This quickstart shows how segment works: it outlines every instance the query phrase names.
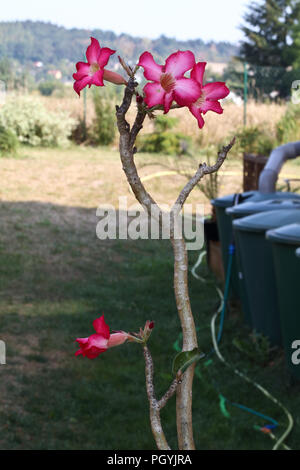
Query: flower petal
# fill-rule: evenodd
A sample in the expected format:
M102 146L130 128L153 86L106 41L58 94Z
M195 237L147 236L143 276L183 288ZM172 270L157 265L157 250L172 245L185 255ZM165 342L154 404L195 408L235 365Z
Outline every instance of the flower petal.
M195 59L194 54L190 51L179 51L172 54L167 58L165 68L165 72L170 73L176 78L180 78L183 77L184 73L191 69L195 64Z
M77 94L80 96L80 91L84 88L89 84L90 86L92 78L91 76L86 76L79 80L75 81L73 85L73 87Z
M97 62L98 62L99 66L102 68L107 65L108 62L111 55L115 53L116 51L106 47L102 48L101 47L100 51Z
M144 75L147 80L150 80L158 82L160 81L160 77L163 72L163 66L160 65L155 62L153 57L152 54L146 51L140 56L139 60L138 65L144 68Z
M201 114L201 112L199 108L194 105L189 106L189 108L190 111L196 118L197 119L199 128L202 129L204 125L204 120Z
M87 60L89 64L96 63L98 62L98 60L100 53L100 49L101 51L100 45L97 39L91 37L91 45L87 48L86 55Z
M100 70L93 74L91 78L91 82L90 85L93 84L97 86L104 86L103 79L103 69L100 69Z
M198 82L202 87L203 84L203 77L205 70L206 64L208 63L204 62L197 62L199 63L195 64L191 72L191 78Z
M104 338L108 339L110 335L109 328L109 327L105 322L104 315L101 316L93 321L93 326L96 332L96 333L101 334Z
M88 348L89 349L93 347L96 348L103 350L106 350L108 347L108 339L103 336L103 334L97 334L97 333L90 336L87 345L84 345L84 349Z
M106 351L106 349L100 349L96 347L92 347L82 352L82 354L85 358L86 357L90 359L93 359L97 357L102 353Z
M85 337L87 338L78 338L75 340L79 343L80 347L84 347L84 345L86 345L88 343L89 339L89 337Z
M207 111L213 111L219 114L221 114L223 113L223 109L218 101L214 100L205 100L205 102L199 107L200 111L204 114L206 114Z
M174 99L174 93L172 90L170 93L166 93L164 99L164 114L168 113L170 109L172 103Z
M89 75L90 71L90 65L86 63L82 62L77 62L76 65L77 72L73 74L73 78L76 80L79 80L83 78L88 75Z
M176 83L174 91L174 97L176 101L179 105L184 106L189 105L195 102L200 96L201 92L201 88L199 84L195 80L187 78L183 78L176 80Z
M164 100L165 92L159 83L147 83L144 88L143 90L145 94L146 95L144 100L148 107L150 107L158 105L164 105Z
M208 83L203 87L203 91L205 94L206 98L214 100L222 99L226 97L229 94L230 90L226 87L225 82L214 82L212 83Z

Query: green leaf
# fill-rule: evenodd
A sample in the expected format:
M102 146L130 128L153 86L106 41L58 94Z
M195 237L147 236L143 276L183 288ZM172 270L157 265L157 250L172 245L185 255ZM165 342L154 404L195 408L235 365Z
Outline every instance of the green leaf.
M182 373L189 367L189 366L195 362L196 362L205 357L205 353L204 353L197 348L195 348L191 351L188 351L180 352L176 355L173 361L172 370L172 371L175 376L180 369Z

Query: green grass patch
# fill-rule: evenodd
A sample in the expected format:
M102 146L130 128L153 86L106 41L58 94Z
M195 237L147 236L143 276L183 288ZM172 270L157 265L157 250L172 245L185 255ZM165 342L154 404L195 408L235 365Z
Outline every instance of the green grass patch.
M150 429L148 403L145 389L143 352L139 344L126 344L110 350L93 360L75 356L75 338L87 336L93 332L92 321L103 313L112 330L138 331L148 318L156 322L149 344L154 360L156 393L159 398L166 390L172 379L172 362L175 355L174 342L180 339L180 326L174 299L172 253L169 241L101 241L96 238L95 228L98 221L95 208L38 201L28 196L27 202L0 202L1 227L0 236L0 338L7 343L7 364L0 366L0 449L156 449ZM213 355L198 363L193 391L193 418L196 446L200 449L271 449L274 441L253 427L267 424L264 420L226 404L228 417L221 412L220 393L232 402L238 402L275 419L281 424L275 432L278 437L285 429L287 421L283 411L253 387L236 376ZM223 355L233 364L260 383L285 404L294 417L295 426L286 443L292 448L299 449L300 435L300 386L288 384L282 351L256 351L249 332L244 326L241 311L232 307L226 317L221 347ZM219 304L215 281L203 262L198 274L205 279L204 284L190 276L190 295L198 333L200 349L208 354L211 350L210 321ZM177 446L174 397L162 411L162 419L169 444L175 450ZM49 150L49 165L34 149L32 160L48 167L56 156ZM85 150L88 166L97 156ZM190 268L195 262L199 253L190 252ZM56 165L67 165L66 160L57 157ZM66 152L70 164L72 155ZM20 201L20 194L12 200Z

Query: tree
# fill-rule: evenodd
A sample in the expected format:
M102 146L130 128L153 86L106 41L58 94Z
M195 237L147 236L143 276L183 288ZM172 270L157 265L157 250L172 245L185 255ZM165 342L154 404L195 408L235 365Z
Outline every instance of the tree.
M10 60L6 57L5 57L0 60L0 80L4 82L5 82L5 84L7 89L13 89L14 81L14 73L12 61Z
M287 69L291 67L295 60L297 53L297 46L294 39L295 33L295 27L299 27L300 11L300 4L298 0L264 0L264 3L252 2L249 7L249 10L244 17L246 24L241 28L247 39L242 42L240 53L240 60L247 61L250 65L250 72L255 77L256 87L259 89L260 93L267 94L275 90L279 92L279 96L284 97L290 95L290 81L288 77L290 73ZM298 55L300 51L298 47Z
M293 28L292 35L293 43L292 48L292 52L293 66L298 69L300 69L300 18L298 18L298 20L295 24Z

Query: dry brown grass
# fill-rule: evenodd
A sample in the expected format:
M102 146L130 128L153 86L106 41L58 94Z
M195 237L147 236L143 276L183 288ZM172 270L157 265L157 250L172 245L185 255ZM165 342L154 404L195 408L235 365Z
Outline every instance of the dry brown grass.
M196 120L186 108L173 110L169 115L178 117L179 121L177 130L198 140L204 146L209 144L222 143L239 128L243 125L243 106L238 106L232 103L223 103L224 112L222 116L218 116L212 112L208 112L205 116L205 125L203 129L199 130ZM273 103L271 104L249 101L247 107L247 123L249 126L256 125L266 128L274 136L275 125L286 111L286 105ZM78 118L83 116L83 98L79 98L68 89L67 96L63 98L51 97L40 97L47 108L52 111L58 111L65 110L69 111L72 116ZM87 91L87 121L89 125L95 116L91 92ZM153 123L147 118L144 125L144 133L153 132ZM134 120L135 110L135 105L132 105L129 114L129 121Z
M50 202L66 205L70 204L82 207L96 207L103 202L117 204L118 195L129 195L132 203L134 199L128 190L128 186L122 171L117 150L118 144L118 134L116 136L112 151L106 149L78 148L74 147L66 151L34 149L24 151L31 157L15 161L8 159L2 169L3 179L0 196L6 200L16 201L33 199L42 202ZM200 149L212 144L222 145L227 143L231 137L243 125L243 106L238 106L231 103L223 103L224 113L220 116L208 111L205 117L206 125L199 131L196 120L186 108L173 110L170 115L178 117L179 121L176 130L192 137ZM272 136L276 124L287 108L284 104L266 104L249 101L247 110L248 124L267 128ZM36 93L49 111L68 111L75 118L83 117L84 97L79 99L70 87L66 92L64 98L54 97L42 97ZM146 185L161 202L171 203L186 180L180 176L171 176L148 181ZM220 194L242 191L242 161L236 159L232 151L219 174L234 171L236 174L227 174L221 178ZM161 156L148 156L137 154L136 158L138 166L143 166L145 162L155 162L152 166L142 168L141 174L145 175L167 169L161 164L168 164L171 169L174 163ZM91 91L87 90L87 123L91 123L94 117L94 110ZM209 202L200 191L195 191L190 200L206 203L206 211L209 211ZM146 118L142 133L153 132L153 121ZM135 114L134 103L128 113L128 119L132 124ZM208 161L205 154L198 158L202 161ZM198 163L197 158L194 163L196 168ZM18 181L16 189L16 176Z
M224 142L239 128L243 127L243 106L238 106L232 103L223 103L224 112L220 117L212 112L208 112L204 117L206 123L202 130L199 130L196 120L188 110L187 108L181 109L172 110L172 116L176 116L179 120L177 129L185 134L197 139L204 147L210 144L219 144ZM268 129L273 136L276 124L286 111L286 106L282 104L269 104L249 102L247 109L247 125L252 126L257 125ZM144 132L152 132L153 124L147 120L144 127ZM130 109L131 115L134 115L134 109Z
M55 216L50 205L69 207L69 211L65 212L64 217L69 220L76 218L78 224L82 223L79 208L95 208L100 205L109 204L117 205L119 196L128 196L128 205L135 203L135 199L129 189L121 164L117 149L95 148L80 146L73 146L68 149L59 149L23 148L19 159L7 158L1 158L0 163L2 178L0 193L1 202L36 202L49 204L49 213L47 217L51 219ZM146 187L160 203L172 204L186 181L184 176L172 175L155 178L145 182ZM220 195L242 191L242 161L234 158L229 154L228 159L224 164L219 173L221 186ZM137 153L136 160L142 177L161 171L166 171L166 166L178 168L178 157L157 156ZM189 202L205 204L206 212L210 212L210 203L200 190L196 189L189 198ZM297 176L300 172L300 166L292 163L286 164L282 175ZM196 170L198 163L207 160L205 153L200 157L193 160L188 159L191 173ZM31 221L35 224L34 214L30 214ZM184 165L184 159L180 156L180 163Z

